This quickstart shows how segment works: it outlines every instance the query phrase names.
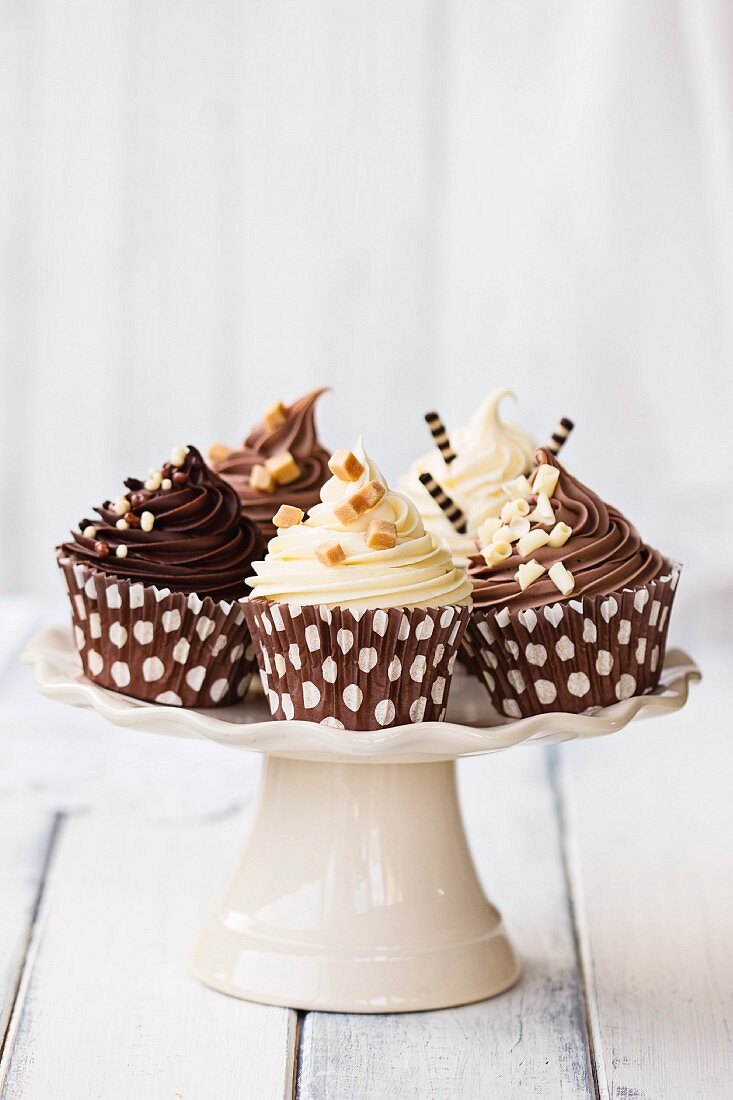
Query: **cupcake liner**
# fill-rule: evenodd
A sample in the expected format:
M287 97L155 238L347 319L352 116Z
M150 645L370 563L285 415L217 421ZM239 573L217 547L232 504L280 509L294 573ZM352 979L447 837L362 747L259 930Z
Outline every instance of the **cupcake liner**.
M307 720L341 729L365 731L413 722L443 720L454 664L469 615L469 606L447 606L416 610L391 609L367 610L270 602L262 599L249 599L243 605L257 654L263 685L274 718Z
M507 608L474 609L467 629L480 675L498 712L516 718L551 712L579 713L655 690L664 662L670 615L682 566L670 562L668 574L642 585L604 595L565 600L539 608L512 611Z
M188 707L224 706L244 697L257 664L241 603L211 600L110 576L85 564L60 555L58 563L64 575L71 605L75 639L86 675L96 683L126 695L156 703Z

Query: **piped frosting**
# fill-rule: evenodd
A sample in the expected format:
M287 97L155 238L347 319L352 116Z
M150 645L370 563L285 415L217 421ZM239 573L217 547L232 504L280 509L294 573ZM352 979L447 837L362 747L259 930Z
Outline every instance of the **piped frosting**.
M476 548L476 532L483 520L499 514L506 498L501 489L502 484L528 472L531 467L535 443L525 431L500 419L499 406L505 397L517 398L509 389L495 391L484 401L468 424L450 433L450 440L457 457L447 466L437 448L416 460L406 475L399 480L400 487L417 505L426 528L439 538L448 542L457 565L465 565ZM418 479L421 473L430 473L467 516L467 534L458 534Z
M280 504L287 502L305 511L318 501L320 488L329 475L328 466L329 455L319 441L315 424L315 407L319 398L326 390L321 387L302 397L286 408L284 423L269 429L264 421L253 428L241 447L231 451L213 466L215 471L231 485L238 494L243 514L256 522L266 541L276 533L271 518ZM260 492L251 485L252 470L274 456L284 452L290 452L298 466L298 476L287 485L277 485L273 492Z
M260 553L261 539L253 523L241 517L236 492L207 466L197 448L174 448L173 460L144 479L129 478L124 482L127 491L114 501L108 500L95 509L96 519L83 519L70 541L59 547L61 554L85 563L106 574L188 594L229 600L245 596L248 591L245 581L253 557Z
M552 514L528 524L534 532L543 530L549 534L560 524L565 524L571 533L561 530L566 539L560 546L540 545L522 554L529 532L511 542L511 555L490 565L485 559L485 553L491 553L489 541L470 561L469 572L473 585L473 597L476 608L505 606L512 610L538 607L568 598L609 594L622 589L643 585L661 575L668 566L660 552L644 543L634 525L619 512L569 473L547 449L539 448L536 454L537 465L529 480L532 490L536 490L547 475L547 467L558 472L551 496L545 495L544 507L549 499ZM572 590L564 594L549 572L560 562L573 579ZM523 591L517 578L520 567L526 568L533 560L542 570ZM538 514L539 493L533 491L527 498L532 510L530 517Z
M292 603L370 609L397 607L414 608L469 603L471 586L464 569L454 566L448 547L426 531L417 508L404 494L391 490L379 469L365 452L360 440L353 452L364 467L356 481L346 481L334 476L323 485L319 503L311 509L305 522L279 531L270 543L265 560L254 564L255 576L249 578L253 597ZM346 524L338 517L342 504L368 488L374 482L385 490L378 503ZM397 544L384 550L368 546L369 530L375 520L396 526ZM326 543L340 545L344 556L337 565L326 564L317 553Z

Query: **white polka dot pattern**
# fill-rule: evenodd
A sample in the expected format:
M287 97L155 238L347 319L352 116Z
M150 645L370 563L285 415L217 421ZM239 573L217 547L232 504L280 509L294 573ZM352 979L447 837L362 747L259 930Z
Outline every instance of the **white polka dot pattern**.
M626 673L621 675L615 689L616 696L620 700L629 698L634 695L636 688L636 681L634 677Z
M324 659L322 667L322 672L324 679L327 683L334 683L336 680L338 672L338 667L333 659L329 656Z
M181 612L177 609L164 612L161 618L163 629L166 633L169 633L180 629L181 623Z
M310 710L317 706L320 700L320 690L315 684L310 681L305 681L302 686L303 704L306 709Z
M143 660L142 669L143 676L146 682L153 682L162 678L165 673L165 667L163 663L159 658L154 656Z
M233 702L247 690L255 664L255 654L249 643L249 632L241 607L235 602L225 603L174 593L169 590L107 577L82 563L58 559L71 595L74 633L86 674L102 685L162 705L191 706ZM198 670L187 684L186 677L192 668ZM234 670L233 681L227 673Z
M122 648L126 643L128 636L128 630L118 622L114 622L110 625L109 632L110 641L118 648Z
M609 676L614 664L614 657L608 650L600 650L596 658L596 669L599 675L604 676Z
M139 620L134 623L133 630L133 635L136 641L142 645L148 645L153 641L154 633L154 626L152 622L143 620Z
M342 694L344 704L352 711L356 712L360 709L363 699L363 693L360 687L356 684L349 684L344 690Z
M358 610L331 607L327 622L320 607L303 606L295 620L287 603L275 605L257 599L244 607L253 637L260 643L258 657L261 669L267 672L270 708L275 719L304 718L330 724L332 718L348 729L375 729L416 721L439 720L445 708L457 650L469 613L467 608L424 609L412 612L398 609ZM269 670L274 664L278 674L275 679Z
M674 566L668 574L639 588L560 602L541 608L510 612L508 608L474 610L466 636L473 652L472 659L497 708L509 717L526 716L548 710L578 713L654 690L663 663L670 612L679 575L679 567Z
M542 667L546 663L547 657L547 650L543 645L530 643L526 646L525 653L529 663L538 667Z
M92 675L99 675L104 667L104 663L101 654L94 650L90 650L87 655L87 663L89 671Z
M575 696L582 697L586 695L590 689L590 681L587 675L582 672L574 672L569 675L567 682L568 691Z
M115 684L119 687L124 687L130 684L130 672L129 667L126 662L118 661L112 664L111 672L112 678Z
M393 722L395 714L395 706L391 699L383 699L375 706L375 716L377 723L381 726L388 726Z

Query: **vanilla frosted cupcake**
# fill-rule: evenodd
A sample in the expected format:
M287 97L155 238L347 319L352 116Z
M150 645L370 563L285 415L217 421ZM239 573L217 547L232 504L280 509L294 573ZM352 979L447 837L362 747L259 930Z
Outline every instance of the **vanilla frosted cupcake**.
M400 479L400 487L416 504L426 528L439 539L447 541L457 565L464 566L475 551L477 529L486 518L499 515L506 498L501 485L527 473L531 469L535 443L524 430L500 420L499 406L503 398L509 396L516 399L510 390L494 391L481 405L468 425L450 433L450 447L455 457L448 462L438 447L415 461L407 474ZM420 474L430 474L463 512L466 522L466 533L459 533L420 481Z
M390 490L383 476L359 443L352 452L337 452L329 463L334 476L322 486L321 500L304 519L301 509L285 506L274 517L278 532L264 560L254 564L255 576L248 579L253 595L244 605L273 715L280 719L301 718L340 728L361 730L443 718L455 657L469 614L471 586L464 570L454 565L448 548L425 530L417 508L406 496Z
M654 690L663 666L669 619L681 567L644 542L632 522L569 473L548 449L540 449L532 476L510 485L500 519L487 519L479 531L481 550L470 561L474 605L468 635L480 675L498 710L516 718L548 711L580 712Z

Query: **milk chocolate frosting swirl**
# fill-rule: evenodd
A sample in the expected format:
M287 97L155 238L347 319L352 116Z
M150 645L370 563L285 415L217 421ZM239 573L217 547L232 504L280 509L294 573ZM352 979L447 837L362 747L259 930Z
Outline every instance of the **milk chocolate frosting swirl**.
M575 587L567 599L577 599L583 596L606 595L621 589L643 585L663 573L668 564L659 552L645 544L634 526L614 507L605 503L593 492L570 474L547 449L539 448L535 457L537 465L552 465L560 470L558 482L551 501L555 515L554 522L564 522L572 528L572 534L563 547L555 548L545 545L529 555L547 570L556 562L561 561L574 577ZM515 576L519 564L526 560L520 556L515 544L512 555L498 565L490 567L479 553L470 559L469 575L473 583L474 608L503 607L519 610L560 602L564 598L546 572L522 592Z
M318 399L327 389L321 387L304 396L289 406L285 423L271 431L263 423L256 426L238 450L234 450L214 466L215 471L235 489L239 497L242 513L257 524L267 541L277 532L271 520L281 504L286 503L296 506L306 512L318 502L321 487L330 476L328 466L329 454L319 442L315 425L315 406ZM283 451L290 451L301 470L297 479L284 486L278 486L273 493L263 493L251 488L250 477L253 467L263 463L267 458Z
M185 483L173 485L170 489L146 490L143 481L131 477L124 482L128 490L123 496L131 506L131 515L138 517L147 511L155 517L153 529L145 532L138 523L122 530L116 526L120 516L110 500L95 509L98 518L81 520L80 531L72 532L72 540L59 547L60 552L107 574L131 581L139 581L178 592L229 600L245 597L249 590L245 582L253 557L260 556L262 545L258 531L252 522L240 516L239 502L233 489L210 469L196 448L189 446L183 465L177 469L164 467L162 472L167 478L177 472L185 476ZM82 532L89 524L97 529L94 537L87 537ZM127 546L127 555L119 558L115 551L122 545ZM100 552L102 546L107 546L107 553Z

